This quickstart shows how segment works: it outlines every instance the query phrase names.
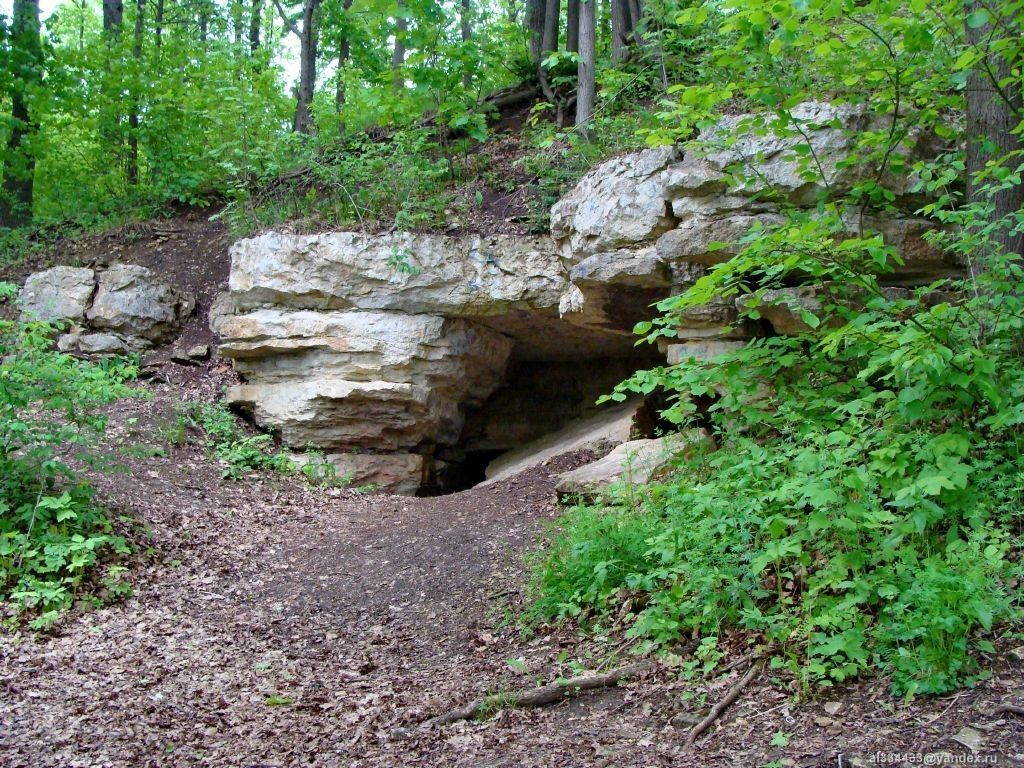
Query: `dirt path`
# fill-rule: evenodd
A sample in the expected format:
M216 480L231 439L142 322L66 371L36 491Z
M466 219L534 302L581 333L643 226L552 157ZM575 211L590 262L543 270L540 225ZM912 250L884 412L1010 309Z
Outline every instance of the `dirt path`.
M219 481L219 468L199 447L187 447L164 457L123 459L127 472L97 478L105 500L146 527L131 599L98 611L75 615L53 636L0 637L0 765L5 767L139 766L641 766L738 765L835 766L839 752L967 750L950 738L969 725L1004 765L1024 764L1024 718L984 715L997 701L1020 701L1021 662L1006 657L993 679L959 695L902 706L886 697L883 681L835 694L841 710L826 716L823 699L795 706L785 680L761 680L693 750L683 746L689 718L717 700L738 675L710 681L689 699L686 685L668 668L632 684L536 711L503 711L488 720L421 732L415 724L487 691L526 687L569 672L571 661L594 670L622 638L581 640L562 630L526 639L505 614L521 602L526 573L522 558L556 514L551 474L581 460L570 456L492 487L434 499L364 496L347 489L307 489L297 479L265 477L235 483ZM125 444L146 443L180 397L212 399L222 383L214 372L171 368L171 382L156 388L153 400L123 403L116 412L114 438Z

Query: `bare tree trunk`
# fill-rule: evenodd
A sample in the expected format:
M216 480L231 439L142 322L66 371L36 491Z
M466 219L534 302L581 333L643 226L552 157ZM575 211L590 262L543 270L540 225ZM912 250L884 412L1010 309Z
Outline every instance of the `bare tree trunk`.
M460 16L461 36L462 42L465 44L471 40L472 36L471 0L461 0L461 12ZM462 81L463 87L467 92L471 87L472 75L468 68L463 73Z
M584 137L589 137L590 131L589 123L592 119L594 111L596 90L595 74L596 52L596 0L581 0L580 11L580 41L576 110L576 124L578 132Z
M542 42L542 54L559 51L559 31L561 11L561 0L546 0L545 11L545 18Z
M103 14L103 28L105 32L114 37L119 36L123 20L123 4L122 0L103 0L102 8Z
M567 21L566 50L575 53L579 51L579 16L580 0L568 0L567 11Z
M610 0L611 6L611 55L612 61L621 61L628 56L629 37L631 26L631 16L627 0Z
M402 71L405 63L406 49L405 37L408 30L408 19L404 16L405 10L404 3L400 0L398 4L398 12L396 16L395 36L392 60L392 88L394 93L399 93L404 89L405 83L404 75Z
M319 0L305 0L302 16L302 26L300 32L300 75L295 118L293 127L295 132L309 135L314 129L311 108L315 88L318 39L318 33L316 21Z
M259 52L261 44L261 33L263 4L263 0L252 0L249 22L248 40L250 56L255 57Z
M632 35L634 43L639 46L645 45L640 27L643 14L643 9L640 0L622 0L627 3L629 14L629 29Z
M966 36L968 44L977 48L985 57L972 68L967 81L967 131L966 170L968 175L969 195L972 200L988 200L994 205L993 220L999 220L1024 207L1024 185L1017 184L988 196L973 183L973 175L985 168L986 162L998 159L1023 148L1021 137L1011 132L1024 118L1024 106L1019 81L1012 76L1012 70L1019 62L1008 61L1004 53L992 53L992 42L999 42L1000 34L992 28L997 21L974 29L966 25ZM1004 229L997 232L993 237L1006 253L1015 253L1024 256L1024 233L1014 233ZM989 7L983 2L969 3L965 13ZM1019 158L1010 162L1011 168L1019 162ZM972 269L975 273L981 269L981 264Z
M11 128L7 143L6 161L0 193L0 227L16 227L31 223L34 191L35 157L23 146L37 129L29 111L26 91L41 80L42 54L38 0L14 0L10 35L11 55L18 66L14 67L15 76L9 79L7 88L11 99Z
M138 89L142 73L141 68L141 61L143 49L144 28L146 0L136 0L136 14L133 37L132 56L135 67L135 74L132 85L133 92L129 117L127 180L130 185L137 186L139 182L139 169L138 136L140 126Z
M210 6L205 0L200 3L199 12L199 38L201 43L205 44L208 39L210 15Z
M154 21L155 33L155 48L161 49L165 7L165 0L157 0L156 4Z
M346 101L345 78L345 71L350 55L350 40L347 28L343 28L338 47L338 57L335 102L336 112L341 115ZM343 0L342 7L347 19L347 14L351 8L353 0ZM344 121L339 121L339 133L344 133L345 129Z
M543 39L545 24L546 0L528 0L526 19L531 60L536 64L540 62L543 45Z

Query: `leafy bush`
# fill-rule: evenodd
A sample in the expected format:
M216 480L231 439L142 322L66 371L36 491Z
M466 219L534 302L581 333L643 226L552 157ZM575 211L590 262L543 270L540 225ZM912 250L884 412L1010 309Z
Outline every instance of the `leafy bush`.
M643 596L630 632L654 648L696 632L717 635L723 626L737 628L797 659L803 680L828 685L875 668L891 674L898 692L941 692L972 681L981 674L969 651L990 646L977 637L1017 614L1024 490L1022 463L1024 302L1018 290L1024 271L1016 258L997 256L976 284L934 284L903 298L881 289L866 265L885 272L896 257L875 238L834 241L823 219L751 234L740 256L712 271L682 295L660 303L666 316L639 329L653 337L673 335L680 314L717 296L727 300L752 291L744 315L756 320L766 292L793 271L815 277L834 290L818 309L799 308L807 327L819 330L791 338L761 339L710 364L689 361L636 374L613 397L663 388L677 398L664 416L682 425L696 421L695 398L719 393L707 415L721 450L684 461L669 482L653 488L639 509L622 513L583 508L571 512L536 580L539 614L554 617L610 608L621 590Z
M88 458L87 450L104 431L106 420L99 407L131 392L125 383L135 375L135 366L121 362L89 363L53 350L54 326L48 323L0 321L0 600L11 617L30 611L37 613L31 624L38 628L52 623L75 599L88 596L87 586L96 583L97 566L107 565L97 580L111 592L121 592L120 567L111 564L116 555L128 553L126 540L115 533L106 512L95 503L92 488L67 463L71 457ZM0 294L9 297L16 293L14 286L0 283Z
M222 403L189 402L182 408L181 415L192 426L202 429L207 437L207 443L214 457L224 465L223 477L231 479L240 479L245 473L266 470L288 474L296 471L296 465L285 452L273 451L273 436L266 434L247 435L240 429L235 415Z

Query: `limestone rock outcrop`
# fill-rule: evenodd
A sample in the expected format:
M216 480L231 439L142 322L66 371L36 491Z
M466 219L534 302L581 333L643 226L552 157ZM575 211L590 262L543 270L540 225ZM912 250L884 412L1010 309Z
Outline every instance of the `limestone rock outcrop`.
M150 269L137 265L115 263L103 270L60 266L32 274L27 278L20 297L22 316L26 318L63 322L71 326L58 340L59 349L87 354L111 354L142 351L171 340L176 336L182 321L195 310L195 299L165 283Z
M657 148L615 158L595 167L551 211L551 237L469 236L335 232L310 235L270 232L234 244L229 289L216 303L210 321L244 383L229 392L229 399L292 447L316 446L329 455L342 474L398 492L452 490L484 479L484 467L498 455L560 429L573 419L595 416L593 400L635 369L657 363L709 360L759 335L805 331L799 307L814 305L815 286L792 286L792 303L755 321L743 320L733 298L685 312L677 337L659 348L635 345L634 324L655 314L653 303L694 283L708 268L732 256L735 242L758 227L782 223L784 206L806 206L849 190L865 172L842 160L855 148L853 133L879 121L855 107L808 102L794 111L818 161L810 174L794 148L803 138L795 131L759 130L757 116L730 116L706 131L695 149ZM890 179L897 193L894 209L884 217L858 216L848 224L851 234L862 226L878 232L903 255L903 267L885 278L889 285L918 285L961 270L925 239L932 224L913 215L912 179ZM908 162L931 151L924 135L910 137L901 151ZM757 174L734 174L735 165L755 161ZM496 464L489 476L516 464L515 455Z

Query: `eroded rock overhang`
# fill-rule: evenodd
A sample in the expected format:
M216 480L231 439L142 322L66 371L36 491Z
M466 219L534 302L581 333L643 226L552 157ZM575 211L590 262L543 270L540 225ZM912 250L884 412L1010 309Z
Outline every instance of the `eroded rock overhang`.
M346 478L403 493L451 490L481 477L483 461L594 412L594 399L638 367L665 360L706 359L758 335L800 331L784 308L757 324L739 322L732 302L715 303L688 314L673 343L659 350L634 344L633 324L654 314L650 304L685 287L732 253L710 244L739 239L755 223L781 222L780 204L809 206L824 195L839 194L858 181L855 173L840 162L856 141L848 129L867 119L852 109L810 103L797 109L816 126L807 134L822 163L823 179L808 181L789 149L795 141L766 136L743 137L725 149L682 153L675 148L659 148L617 158L596 167L552 211L551 237L331 233L302 235L272 232L234 244L229 291L214 306L211 323L245 383L229 392L229 399L296 449L311 445L325 451ZM867 222L901 251L905 264L887 280L894 285L921 284L960 270L924 238L932 224L915 216L909 179L893 179L897 207ZM758 157L758 181L738 184L725 171L744 156ZM813 288L793 286L796 302L813 300ZM929 150L910 140L906 159ZM761 198L767 184L775 191L774 203ZM731 118L714 131L728 130Z

